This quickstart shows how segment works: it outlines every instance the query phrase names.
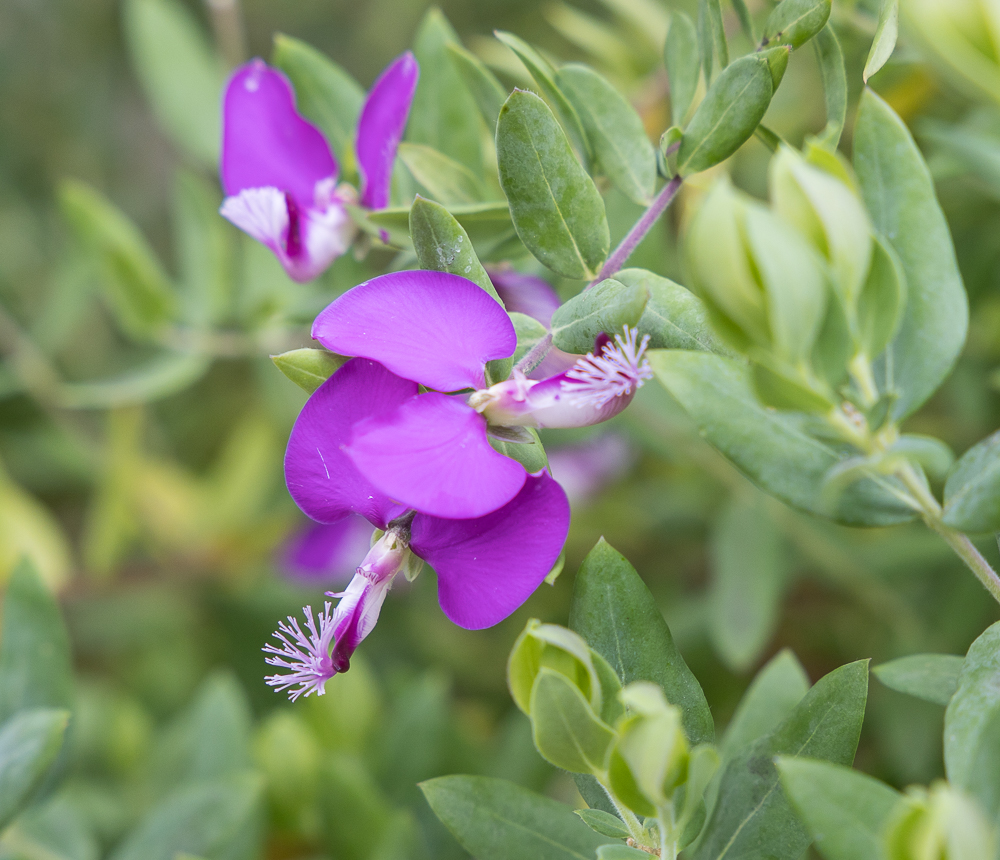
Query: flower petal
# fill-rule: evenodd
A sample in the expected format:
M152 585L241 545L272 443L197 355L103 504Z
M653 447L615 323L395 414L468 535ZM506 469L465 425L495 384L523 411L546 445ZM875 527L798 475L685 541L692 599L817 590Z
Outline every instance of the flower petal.
M516 346L516 335L509 317L500 305L475 283L454 274L420 270L396 272L380 276L354 287L321 311L313 326L312 336L334 352L373 359L397 374L439 391L454 391L470 387L485 387L484 368L486 361L512 356Z
M314 206L317 183L336 179L338 168L327 142L319 130L300 116L295 107L294 91L285 76L258 58L236 69L226 87L223 109L223 138L220 171L227 196L235 196L245 189L272 187L291 194L300 208L308 208Z
M296 531L282 547L279 563L282 571L291 579L303 585L332 584L348 580L355 573L359 559L364 558L369 549L372 533L372 526L360 516L349 515L333 523L321 523L311 522Z
M519 312L534 318L548 328L551 324L552 315L561 303L557 293L547 282L538 276L522 273L507 267L488 267L487 271L496 290L508 312Z
M362 182L360 203L375 210L388 206L392 173L398 145L406 125L419 74L419 67L412 53L406 52L386 68L373 86L361 111L356 140L356 151Z
M436 393L425 393L411 399L391 413L357 424L352 440L344 449L361 473L385 494L415 510L446 518L478 517L500 508L519 492L527 475L520 464L496 452L488 443L485 420L459 399Z
M380 529L405 510L373 486L358 470L341 448L350 437L354 424L364 419L389 413L416 393L417 385L394 375L375 362L363 359L355 359L346 363L308 399L293 427L285 457L285 475L289 492L302 510L314 520L329 523L337 521L350 513L358 513Z
M543 472L538 476L529 476L519 494L503 508L478 519L449 520L418 514L412 524L411 549L436 570L440 603L446 615L455 623L468 629L481 629L498 623L518 608L542 582L557 560L568 533L570 514L567 498L559 484Z

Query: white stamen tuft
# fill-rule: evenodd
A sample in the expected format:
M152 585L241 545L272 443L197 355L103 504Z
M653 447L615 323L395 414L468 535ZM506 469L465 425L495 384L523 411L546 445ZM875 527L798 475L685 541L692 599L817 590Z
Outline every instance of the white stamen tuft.
M653 373L648 361L643 356L649 340L649 335L645 335L637 347L638 334L637 329L625 326L624 335L617 335L614 342L605 344L599 357L589 353L578 361L565 375L576 382L565 380L561 383L561 390L567 394L566 402L577 407L591 406L600 407L616 397L631 394L643 385L645 380L652 378Z
M281 622L273 636L281 643L280 647L270 644L265 645L262 650L272 656L266 658L266 664L291 671L284 674L276 674L265 678L266 683L278 692L297 685L297 689L289 690L289 699L294 702L299 696L312 694L323 695L325 691L325 683L337 673L330 655L330 649L334 636L334 626L330 602L325 602L324 609L315 621L311 606L304 607L307 633L302 630L297 619L288 615L288 623Z

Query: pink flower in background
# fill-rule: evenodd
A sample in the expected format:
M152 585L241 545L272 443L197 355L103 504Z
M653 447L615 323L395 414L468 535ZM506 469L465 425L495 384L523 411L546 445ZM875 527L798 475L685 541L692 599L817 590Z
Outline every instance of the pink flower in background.
M371 546L372 526L361 516L348 516L334 523L311 523L298 529L285 543L279 553L278 564L282 572L290 579L300 585L311 586L347 581L355 572L358 558L362 558Z
M283 74L256 58L233 72L224 95L221 176L226 196L220 214L273 251L290 277L299 282L317 277L348 248L356 231L343 204L353 199L353 189L337 187L339 167L322 133L297 112L293 88ZM415 58L408 52L393 62L376 81L360 113L356 150L361 181L360 203L371 208L382 208L388 203L392 166L409 112L419 72Z

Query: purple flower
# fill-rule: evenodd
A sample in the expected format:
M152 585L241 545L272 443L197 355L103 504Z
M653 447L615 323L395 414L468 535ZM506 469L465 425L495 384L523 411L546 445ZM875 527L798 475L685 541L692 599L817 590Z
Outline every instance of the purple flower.
M496 624L520 606L542 581L558 557L569 527L569 505L561 488L548 474L526 476L514 496L492 512L478 518L444 519L412 506L400 504L370 481L347 454L346 447L357 425L386 415L419 397L417 383L401 378L374 361L358 357L346 363L309 398L293 429L284 461L288 489L301 509L318 522L336 523L354 512L386 532L368 553L349 585L334 612L321 613L317 627L308 608L305 633L292 618L275 633L279 645L267 645L268 662L289 672L268 677L268 683L280 690L295 687L290 696L323 694L325 681L348 668L351 655L375 624L383 601L396 575L412 567L414 556L426 561L437 573L439 600L445 615L466 629L479 629Z
M485 362L510 356L516 347L515 331L504 309L474 283L455 275L430 271L410 271L387 274L355 287L328 306L316 319L312 336L334 352L372 359L410 382L410 396L400 398L396 407L368 416L354 427L342 452L381 493L410 508L445 518L480 517L506 504L518 494L527 476L523 466L495 451L487 440L489 424L539 427L578 427L606 420L623 409L651 371L632 333L612 344L601 339L599 354L579 358L570 370L545 380L528 380L522 375L486 388ZM472 394L453 396L443 393L470 389ZM417 394L417 383L433 391Z
M508 312L518 312L534 318L546 327L550 329L553 312L562 304L554 289L542 278L514 270L506 265L501 266L491 266L487 268L490 279Z
M220 210L222 215L273 251L291 278L300 282L314 279L348 248L356 231L343 204L354 199L353 188L337 186L339 167L322 133L296 111L294 91L284 75L257 58L235 70L224 95L221 179L227 196ZM387 204L392 170L398 144L405 127L418 76L418 65L408 52L393 62L376 81L362 109L356 140L357 155L362 184L360 198L362 205L380 209Z
M329 584L348 580L355 572L357 559L365 554L370 547L372 528L361 516L349 516L333 523L318 523L312 522L296 531L286 542L280 551L278 563L281 570L287 577L301 585Z

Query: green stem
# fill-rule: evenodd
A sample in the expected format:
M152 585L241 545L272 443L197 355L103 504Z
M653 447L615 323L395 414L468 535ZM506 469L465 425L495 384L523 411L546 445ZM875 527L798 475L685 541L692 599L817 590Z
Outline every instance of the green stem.
M658 810L658 824L660 844L660 860L677 860L677 841L675 831L675 825L673 805L671 804Z
M634 840L641 842L643 835L643 828L637 817L626 807L619 802L609 787L598 777L598 782L604 790L608 798L617 811L619 816L625 824Z
M860 352L849 362L849 371L863 399L866 408L873 407L878 400L879 394L870 363L865 355Z
M906 465L896 473L899 478L919 504L925 522L930 529L939 534L975 575L995 600L1000 604L1000 578L986 559L976 548L966 535L946 525L941 518L942 508L911 465Z

